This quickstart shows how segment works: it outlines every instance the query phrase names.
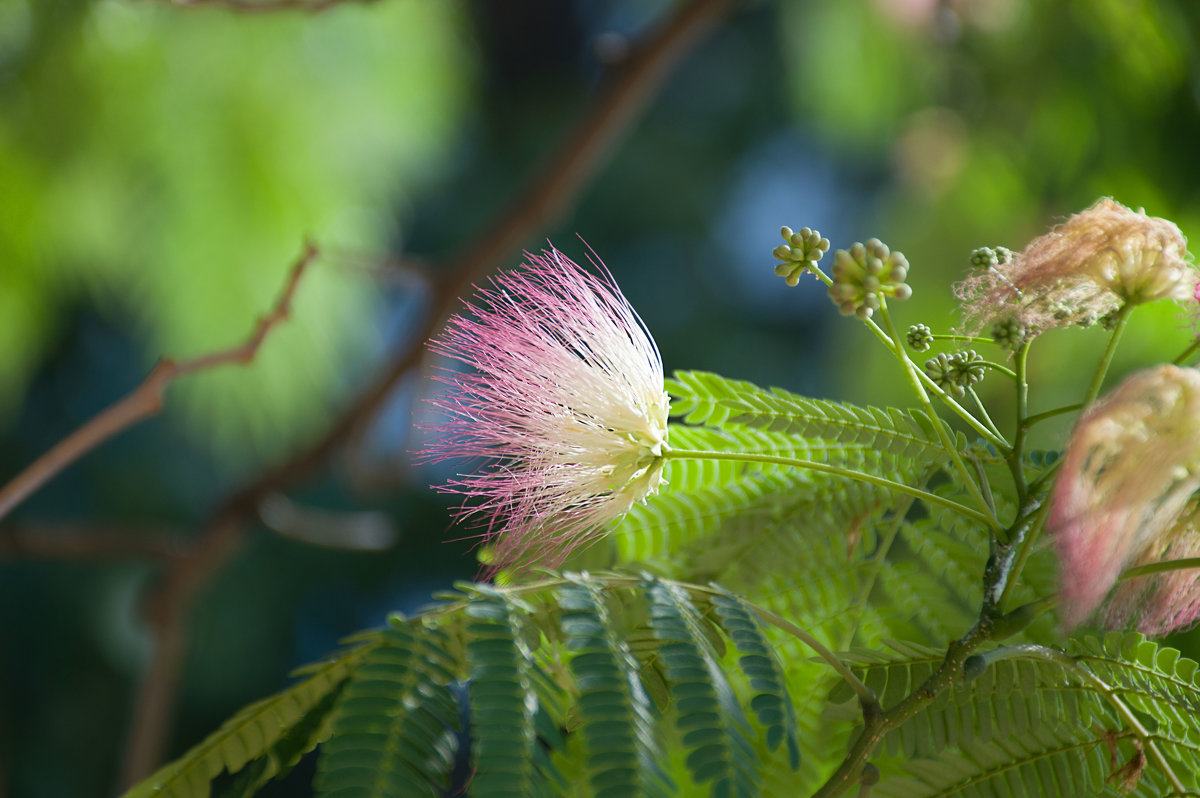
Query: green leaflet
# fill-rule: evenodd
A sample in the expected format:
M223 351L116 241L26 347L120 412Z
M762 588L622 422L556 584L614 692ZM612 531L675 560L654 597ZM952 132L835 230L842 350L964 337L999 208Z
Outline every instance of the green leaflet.
M941 441L935 423L943 428L959 453L965 452L968 446L965 436L955 432L943 420L932 418L922 411L875 408L803 397L777 388L766 390L745 381L731 380L708 372L680 371L665 383L674 400L671 412L689 423L723 427L736 426L757 428L814 439L859 445L887 452L909 461L944 462L953 454Z
M1101 680L1103 688L1063 663L1025 654L1022 647L998 649L998 656L977 678L959 683L886 737L878 755L893 758L878 760L884 767L884 777L874 794L886 796L997 795L1120 795L1115 783L1127 776L1133 796L1159 796L1169 791L1173 776L1192 794L1200 795L1196 775L1200 770L1200 688L1195 681L1197 664L1135 633L1111 633L1100 639L1089 637L1072 642L1073 661ZM943 652L923 645L888 641L892 654L859 648L841 655L877 694L886 709L919 687L940 663ZM1136 735L1113 702L1132 708L1148 737L1146 743L1162 750L1166 764L1149 755L1138 770ZM861 716L849 690L839 683L831 693L827 719L857 722ZM1090 786L1080 787L1085 772Z
M1197 677L1197 661L1181 657L1178 650L1160 645L1135 632L1110 632L1101 639L1089 636L1074 640L1071 650L1075 660L1104 682L1133 710L1168 758L1178 765L1173 770L1183 783L1200 795L1200 681Z
M936 701L886 736L880 751L906 758L933 755L948 748L1023 737L1033 729L1061 723L1076 727L1088 727L1096 717L1108 724L1110 715L1101 698L1085 688L1080 678L1064 671L1059 665L1039 661L1007 659L994 662L976 679L959 683L954 689L942 693ZM841 656L878 696L885 709L892 707L922 685L942 661L945 651L921 644L884 640L891 653L870 649L855 649ZM861 717L852 693L839 683L830 694L829 718L857 722Z
M662 770L656 714L639 676L640 668L628 645L617 633L611 621L605 597L597 582L577 576L558 589L558 601L562 610L561 625L567 650L571 652L570 669L579 690L578 704L581 728L588 764L588 776L595 798L624 798L628 796L666 797L674 791L674 785Z
M211 782L223 772L235 775L249 763L264 758L269 761L257 762L258 776L269 778L273 768L281 770L290 767L294 758L320 740L320 731L325 726L312 713L320 708L330 709L330 704L322 704L328 696L340 689L356 663L373 647L374 643L368 642L342 654L328 663L308 669L308 678L274 696L247 706L227 721L215 732L179 759L165 766L125 794L125 798L141 798L152 795L174 798L206 798L210 794ZM288 739L294 729L306 724L315 725L312 736L304 740Z
M800 764L800 754L797 739L797 722L794 707L781 666L773 649L763 634L757 617L740 598L722 589L711 600L723 627L741 654L739 662L753 689L760 691L751 703L760 723L767 728L767 747L772 751L785 740L789 763L794 771Z
M330 740L323 747L316 785L319 796L343 798L394 795L441 796L455 760L458 703L447 686L453 677L451 657L446 650L445 633L397 620L383 632L380 642L363 658L337 707Z
M1108 752L1102 735L1098 736L1089 730L1048 723L1020 736L987 742L974 742L935 757L913 759L905 765L903 775L883 779L871 792L872 798L948 798L955 796L982 798L1061 796L1117 796L1122 794L1106 782L1108 771Z
M701 631L698 613L685 591L674 585L650 578L643 584L650 599L650 622L656 638L661 642L660 655L664 663L677 724L687 753L686 764L696 784L711 782L713 798L755 798L759 779L757 755L750 740L750 728L723 670Z
M552 794L542 771L551 767L548 758L538 756L538 701L534 681L535 663L529 646L524 639L526 609L502 592L480 586L476 598L466 606L465 643L470 670L468 690L470 712L473 776L470 794L479 798L491 796L531 796Z

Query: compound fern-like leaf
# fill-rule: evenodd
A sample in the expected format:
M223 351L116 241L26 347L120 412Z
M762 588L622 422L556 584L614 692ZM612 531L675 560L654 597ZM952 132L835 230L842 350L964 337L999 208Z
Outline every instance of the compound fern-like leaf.
M672 414L682 416L687 423L717 426L736 425L758 428L809 438L871 447L906 459L939 462L951 457L954 452L941 441L943 432L959 454L968 449L965 436L955 432L942 420L918 410L907 411L869 407L803 397L778 388L767 390L744 381L730 380L708 372L681 371L665 384L673 399Z
M372 647L373 643L366 643L321 666L308 669L309 677L277 695L247 706L226 722L216 731L180 758L164 767L126 793L125 798L208 798L211 782L222 773L236 774L249 763L267 755L290 731L303 722L314 722L312 712L320 706L325 698L340 688L356 664Z
M766 728L768 750L775 750L781 742L786 742L789 764L794 771L800 764L800 754L797 739L797 721L793 703L786 684L786 678L774 651L764 635L757 617L740 598L718 587L719 592L712 597L711 601L724 629L741 655L739 663L753 690L759 691L751 703L760 723Z
M650 622L656 638L663 644L659 653L664 663L678 728L687 754L686 763L696 784L711 782L713 798L756 798L758 782L758 758L750 739L750 728L731 686L702 631L698 613L687 593L676 585L649 578L644 585L650 600Z
M584 575L573 575L558 591L558 601L562 610L561 623L566 648L572 653L570 668L579 691L578 705L581 729L588 760L588 774L594 798L621 798L641 796L666 798L675 788L659 764L661 757L654 709L639 677L639 665L625 641L616 634L604 595L598 583Z
M377 646L373 647L358 665L336 710L331 737L322 750L317 779L318 794L325 798L380 798L391 795L438 796L445 790L454 761L459 715L457 701L446 685L452 680L452 663L445 649L445 633L395 618Z

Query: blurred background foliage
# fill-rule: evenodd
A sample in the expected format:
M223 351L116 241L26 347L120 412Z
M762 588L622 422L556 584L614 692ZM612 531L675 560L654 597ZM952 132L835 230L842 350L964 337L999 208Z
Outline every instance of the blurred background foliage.
M385 265L389 257L439 262L503 208L593 95L608 61L673 4L630 0L380 0L319 13L246 15L148 0L0 0L0 464L6 477L133 386L161 354L184 358L240 341L272 300L307 236L327 253L301 287L292 320L276 332L253 365L192 377L171 388L166 414L122 436L71 468L4 523L10 528L52 523L191 530L234 484L323 430L340 405L400 341L423 306L419 279ZM578 233L605 259L659 341L668 368L700 368L809 393L866 401L903 401L901 380L863 329L841 321L814 282L789 290L770 272L780 224L817 226L838 248L875 234L910 257L915 297L898 311L899 322L954 326L952 285L975 245L1021 246L1052 222L1106 195L1176 221L1188 235L1200 236L1200 7L1190 1L878 0L771 2L747 2L687 59L573 209L527 244L549 239L579 257ZM340 636L422 603L431 590L474 572L468 542L448 543L446 502L425 488L438 475L407 467L410 411L424 389L416 380L404 386L350 462L294 493L275 510L366 510L396 542L382 550L345 551L262 530L207 591L195 617L171 750L179 753L241 705L282 685L288 670L329 650ZM148 651L137 602L156 574L148 562L47 561L0 547L0 796L103 796L115 791L134 687ZM1046 384L1036 402L1077 400L1079 352L1104 345L1098 331L1049 334L1033 351L1032 380ZM1136 316L1117 368L1173 356L1190 338L1192 322L1165 308ZM304 769L273 794L303 794Z

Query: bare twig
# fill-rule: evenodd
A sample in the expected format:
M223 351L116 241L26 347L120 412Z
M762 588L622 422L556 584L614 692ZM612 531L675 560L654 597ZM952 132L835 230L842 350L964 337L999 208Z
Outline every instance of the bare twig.
M243 343L235 347L181 362L165 359L161 360L137 388L80 427L31 464L0 489L0 520L46 482L82 456L113 436L161 411L166 387L179 377L228 364L246 363L252 360L271 329L288 317L293 295L304 270L317 254L315 246L309 243L300 259L295 265L274 310L259 321L251 336Z
M217 7L243 14L287 12L292 11L313 14L317 14L337 6L351 3L370 4L378 0L170 0L172 5L185 8L202 7Z
M670 17L632 48L629 55L534 180L489 227L473 238L458 256L449 261L432 288L428 315L409 343L350 404L319 440L243 487L219 505L188 554L169 563L158 592L148 597L149 616L158 641L138 693L123 775L126 785L146 776L159 761L170 722L184 646L184 630L194 598L237 549L264 499L302 480L323 465L372 420L399 381L423 360L425 341L439 330L463 291L521 247L530 236L570 208L585 183L680 59L733 5L734 0L693 0L677 7Z
M176 531L168 528L143 528L135 529L77 524L39 524L10 527L0 530L0 558L100 560L139 560L164 561L183 552L184 547Z

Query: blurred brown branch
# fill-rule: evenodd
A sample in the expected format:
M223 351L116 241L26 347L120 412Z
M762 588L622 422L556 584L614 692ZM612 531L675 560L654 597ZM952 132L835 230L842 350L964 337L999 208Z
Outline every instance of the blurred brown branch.
M370 423L399 381L424 359L424 341L439 330L464 290L521 248L528 238L570 207L589 178L687 51L729 10L735 0L694 0L678 4L668 18L635 43L570 133L528 186L493 223L468 242L463 251L447 263L433 283L428 314L410 343L392 359L316 442L263 474L227 498L217 508L186 555L169 561L157 590L147 597L147 614L157 642L136 699L123 776L127 785L147 776L160 760L171 722L176 685L186 649L185 629L194 599L241 544L248 524L256 517L264 500L304 479L327 462ZM229 0L211 0L229 6Z
M103 411L58 443L0 488L0 520L44 484L82 456L110 438L161 411L167 386L179 377L224 365L251 362L271 329L288 317L293 296L305 269L318 253L310 242L293 269L273 311L259 321L250 337L240 345L181 362L163 358L136 389Z
M182 553L185 547L176 530L155 527L131 529L80 524L40 524L11 526L0 530L0 558L104 560L136 560L165 561Z
M239 13L266 13L295 11L314 14L328 10L336 6L353 3L365 5L379 0L170 0L171 4L180 7L217 7Z

